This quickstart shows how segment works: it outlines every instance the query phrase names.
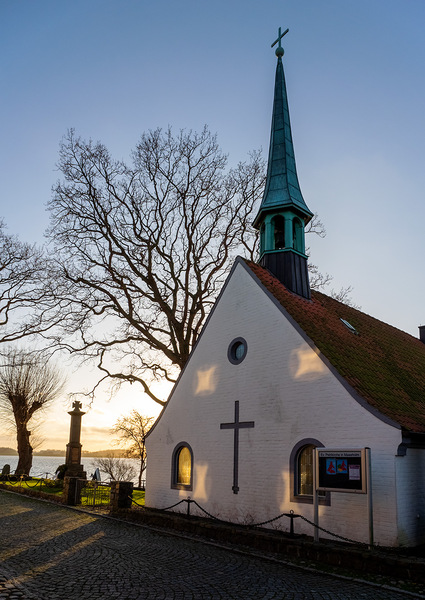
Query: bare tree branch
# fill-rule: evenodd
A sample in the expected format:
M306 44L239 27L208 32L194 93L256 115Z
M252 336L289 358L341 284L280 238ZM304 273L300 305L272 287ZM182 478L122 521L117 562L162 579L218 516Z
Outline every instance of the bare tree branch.
M48 262L41 248L21 242L18 238L7 234L4 222L0 218L0 343L7 343L45 332L51 327L55 325L55 318L52 319L50 299L51 295L46 288L46 284L49 279L49 273ZM44 319L49 312L49 320Z
M43 317L49 312L54 327L43 334L52 349L62 349L96 363L105 381L137 383L152 400L164 406L165 401L152 391L152 383L159 380L174 381L187 360L234 259L238 254L254 260L257 253L257 234L251 225L265 185L265 164L259 152L253 152L247 161L230 170L214 136L205 127L201 133L181 131L178 135L159 129L143 134L133 153L131 166L112 159L104 144L81 140L71 129L61 144L58 166L63 178L55 186L49 208L51 214L49 276L51 298ZM312 286L322 288L330 283L332 277L322 274L314 264L311 268ZM308 227L308 232L324 237L327 232L316 214ZM87 394L93 397L98 384Z
M61 145L59 165L64 180L56 184L50 205L51 219L50 236L54 261L55 300L54 319L62 315L60 326L45 336L53 345L95 360L103 373L116 381L138 382L153 401L164 404L151 390L151 381L163 378L173 382L186 361L234 258L242 252L251 258L256 237L250 226L254 210L264 187L264 162L259 153L253 153L247 162L226 171L227 159L218 146L216 138L205 128L200 134L182 131L175 137L170 130L155 130L143 135L133 154L133 166L112 160L103 144L83 141L70 132Z
M109 476L112 481L131 481L136 475L136 470L133 464L129 464L129 461L118 457L96 457L92 462L93 466Z
M0 369L0 415L9 421L13 420L17 438L17 446L19 457L16 473L29 475L32 464L33 446L29 425L34 423L36 415L54 401L63 389L64 381L56 367L50 365L42 354L10 348L5 353Z

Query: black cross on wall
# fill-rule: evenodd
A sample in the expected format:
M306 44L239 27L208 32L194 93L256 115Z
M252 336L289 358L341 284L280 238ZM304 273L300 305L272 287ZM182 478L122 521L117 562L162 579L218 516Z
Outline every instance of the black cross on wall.
M254 428L254 421L250 421L242 422L239 421L239 401L235 401L235 417L233 423L224 423L220 424L220 429L234 429L234 453L233 476L233 484L232 489L234 494L237 494L239 490L238 483L238 475L239 441L239 429L246 428Z

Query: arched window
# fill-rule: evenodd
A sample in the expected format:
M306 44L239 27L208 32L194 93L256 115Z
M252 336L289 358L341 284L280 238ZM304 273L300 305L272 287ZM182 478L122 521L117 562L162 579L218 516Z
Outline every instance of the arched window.
M291 494L291 501L306 503L313 503L313 449L319 447L323 447L323 444L314 439L309 438L301 441L293 448L290 458ZM319 492L319 503L329 505L330 503L330 493Z
M193 452L189 444L183 442L178 444L174 450L172 460L172 478L171 487L177 489L181 489L192 490Z
M299 450L297 457L297 495L306 496L313 496L313 445L306 445Z
M273 228L274 236L274 249L281 249L285 248L285 235L284 231L285 221L282 216L278 215L272 219Z
M304 250L303 245L303 237L302 239L303 231L303 227L301 222L298 218L294 218L293 221L293 248L298 251L301 252L305 251Z

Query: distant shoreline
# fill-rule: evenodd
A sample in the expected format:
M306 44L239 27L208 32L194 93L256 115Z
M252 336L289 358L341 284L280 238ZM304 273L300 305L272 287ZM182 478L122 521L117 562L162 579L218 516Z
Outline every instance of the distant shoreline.
M106 450L96 451L82 451L82 457L90 458L107 457L105 458L115 457L122 458L126 457L124 450L111 449ZM64 457L66 454L66 450L47 449L47 450L34 451L33 456L35 456ZM0 447L0 456L19 456L16 450L12 448L4 447Z

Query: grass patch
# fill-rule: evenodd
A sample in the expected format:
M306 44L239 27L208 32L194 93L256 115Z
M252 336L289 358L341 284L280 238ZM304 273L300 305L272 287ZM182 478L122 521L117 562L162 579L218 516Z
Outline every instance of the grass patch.
M133 490L133 499L140 507L140 505L144 506L145 504L145 491L139 490Z
M62 495L63 487L63 482L59 482L56 480L40 478L30 478L32 479L14 481L8 480L0 482L11 489L18 489L38 491L49 494L60 496Z
M4 480L0 482L12 490L30 490L60 497L63 491L63 482L58 480L39 478L29 478L31 479L14 481L10 480ZM95 503L96 506L104 506L109 505L110 487L102 485L103 486L96 486ZM94 484L90 481L85 488L87 494L83 494L82 503L83 506L89 506L93 504ZM135 502L132 506L145 506L145 491L139 490L133 490L133 499Z

